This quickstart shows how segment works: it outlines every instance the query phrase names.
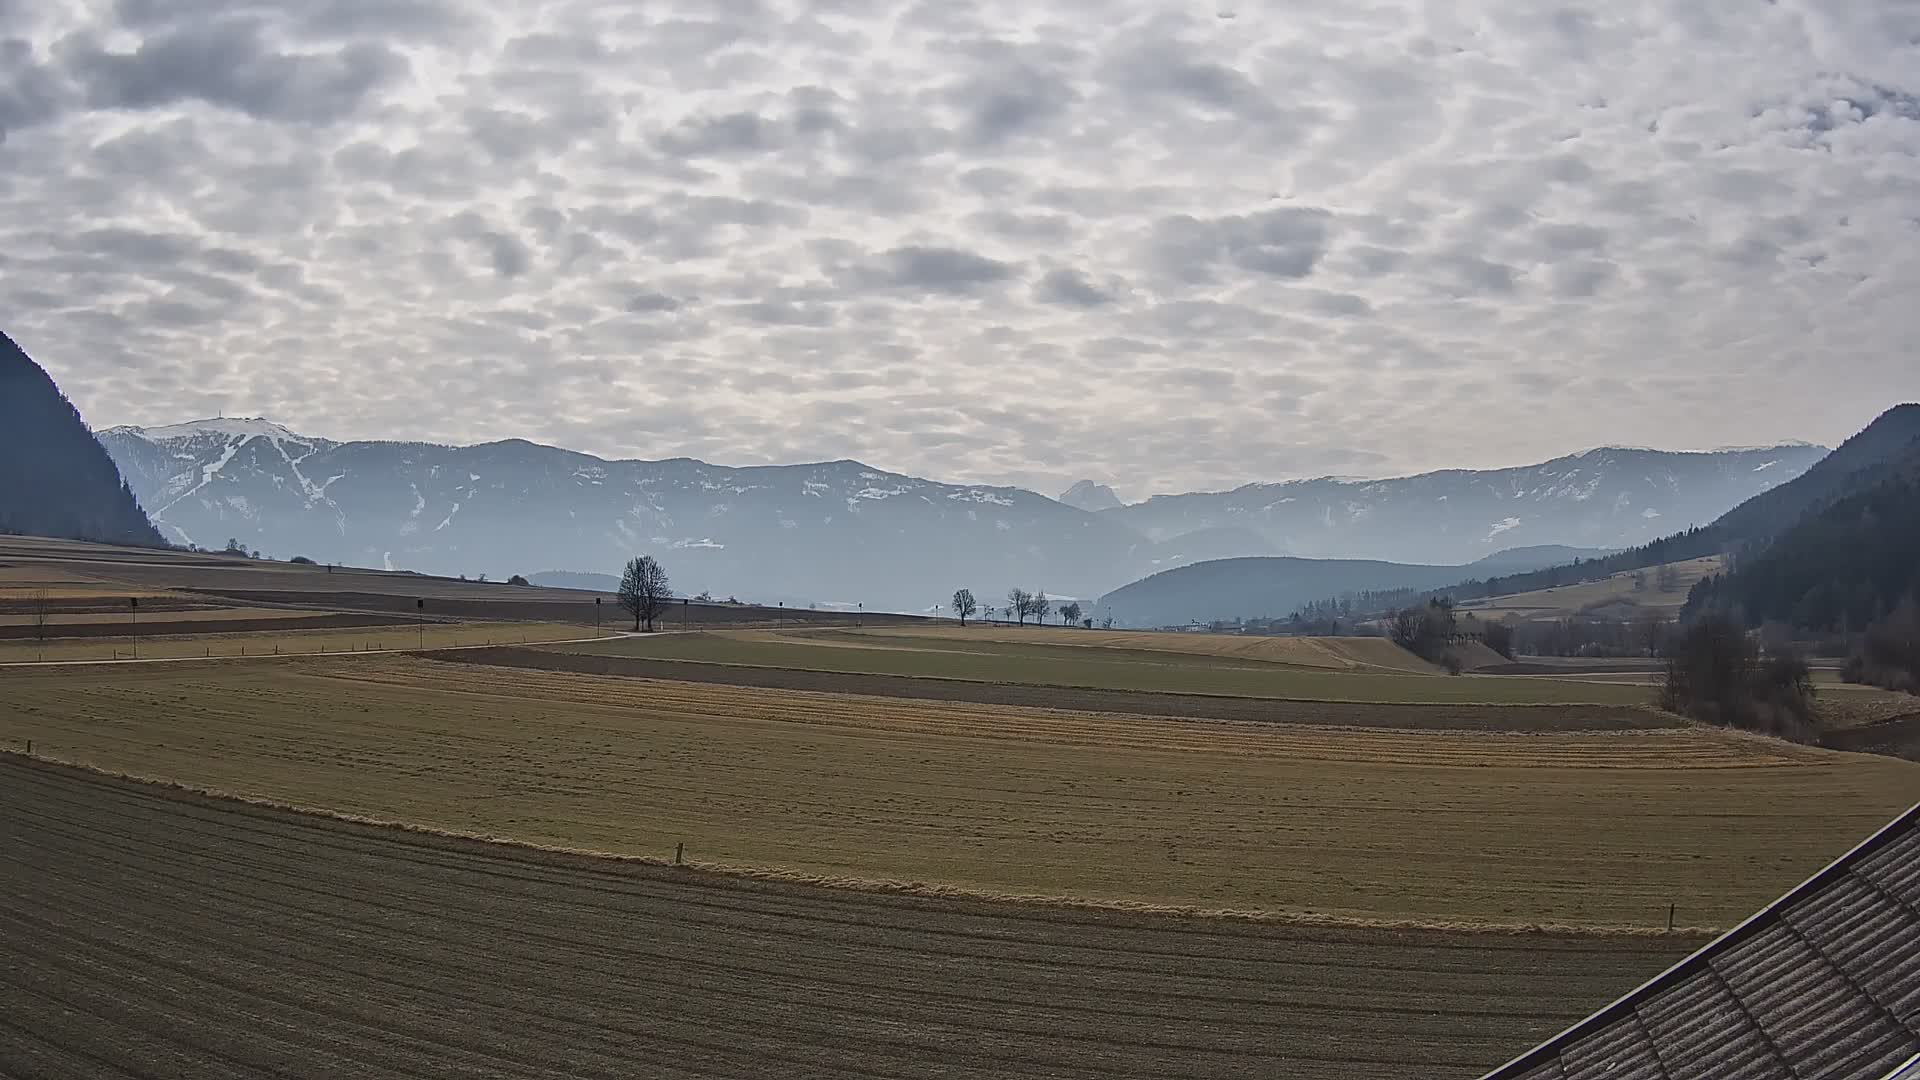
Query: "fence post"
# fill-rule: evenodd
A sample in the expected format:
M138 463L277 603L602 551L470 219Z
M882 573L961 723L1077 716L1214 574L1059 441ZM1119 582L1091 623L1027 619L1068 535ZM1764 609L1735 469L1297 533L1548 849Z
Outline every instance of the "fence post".
M33 753L33 741L30 739L26 739L26 752L27 756L31 757Z
M1667 930L1672 931L1674 927L1675 917L1675 904L1670 903L1667 924Z
M683 865L684 842L676 843L675 866Z

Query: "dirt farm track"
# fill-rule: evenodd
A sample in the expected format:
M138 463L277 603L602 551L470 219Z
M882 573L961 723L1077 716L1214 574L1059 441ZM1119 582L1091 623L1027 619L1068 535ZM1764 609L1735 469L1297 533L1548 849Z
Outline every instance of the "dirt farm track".
M1691 938L1338 929L836 891L542 852L364 825L187 793L3 754L0 773L0 1076L26 1078L76 1076L547 1077L1360 1078L1411 1065L1423 1076L1472 1076L1615 995L1699 943Z

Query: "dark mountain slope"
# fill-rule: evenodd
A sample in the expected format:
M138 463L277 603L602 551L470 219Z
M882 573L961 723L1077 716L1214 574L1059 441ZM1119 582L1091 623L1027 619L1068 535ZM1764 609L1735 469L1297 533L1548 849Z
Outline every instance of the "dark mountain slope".
M0 333L0 532L98 541L143 546L163 546L162 539L140 507L111 458L46 372L6 335Z
M1828 503L1875 485L1891 465L1908 455L1914 442L1920 439L1920 404L1908 403L1891 408L1797 478L1743 502L1713 522L1715 535L1723 544L1734 547L1763 545L1795 525L1802 517Z
M1710 608L1736 611L1752 626L1772 619L1809 631L1851 633L1885 617L1920 590L1920 437L1914 438L1895 457L1854 470L1846 486L1855 486L1865 475L1878 478L1869 486L1843 495L1805 515L1754 556L1741 560L1733 572L1697 583L1687 602L1689 614Z

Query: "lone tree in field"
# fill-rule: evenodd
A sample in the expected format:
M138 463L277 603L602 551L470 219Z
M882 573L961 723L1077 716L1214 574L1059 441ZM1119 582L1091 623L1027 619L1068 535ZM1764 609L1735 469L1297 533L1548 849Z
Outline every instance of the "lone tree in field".
M1034 620L1038 624L1043 624L1052 610L1052 604L1043 590L1033 595L1031 603L1031 609Z
M952 608L957 615L962 626L966 626L966 620L978 610L978 605L970 589L962 588L954 593L952 599Z
M1078 624L1081 620L1082 614L1082 606L1076 601L1062 606L1059 610L1064 625Z
M1025 590L1018 587L1010 590L1007 597L1009 602L1008 613L1017 617L1019 625L1023 626L1028 615L1032 613L1033 596Z
M654 622L662 612L671 596L667 574L658 561L651 556L640 556L629 561L625 566L618 592L618 603L634 616L636 632L641 630L643 622L647 631L652 631Z

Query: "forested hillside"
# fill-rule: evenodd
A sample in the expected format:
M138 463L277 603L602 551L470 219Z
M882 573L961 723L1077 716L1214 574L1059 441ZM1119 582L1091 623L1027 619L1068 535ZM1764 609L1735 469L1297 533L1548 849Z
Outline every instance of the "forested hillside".
M7 336L0 333L0 532L91 540L156 547L164 543L120 475L117 467L49 376Z
M1878 481L1863 490L1842 497L1799 520L1763 551L1742 561L1732 573L1700 581L1688 599L1687 615L1713 608L1737 613L1750 626L1774 620L1807 631L1853 634L1891 614L1920 587L1920 439L1914 439L1897 459L1870 467Z

